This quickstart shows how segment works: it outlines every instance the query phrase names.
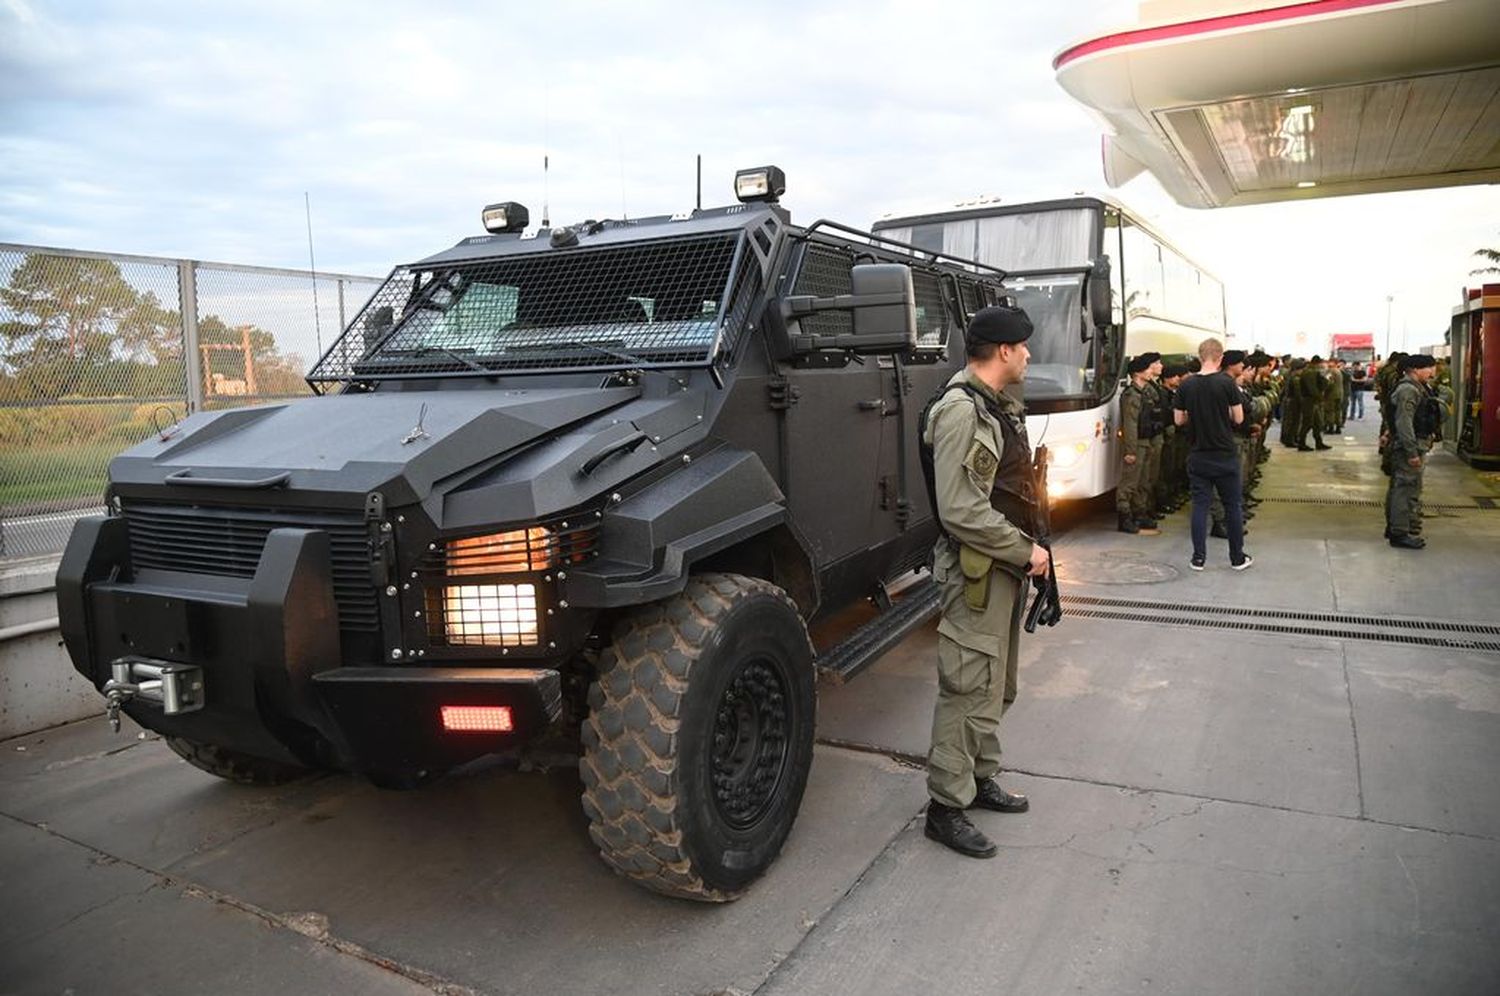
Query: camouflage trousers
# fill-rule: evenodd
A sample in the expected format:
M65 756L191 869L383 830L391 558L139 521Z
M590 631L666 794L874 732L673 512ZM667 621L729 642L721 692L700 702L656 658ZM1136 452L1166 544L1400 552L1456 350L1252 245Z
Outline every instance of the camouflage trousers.
M1421 494L1423 479L1423 467L1411 467L1404 456L1392 459L1385 506L1387 527L1391 535L1406 535L1420 532L1422 528Z
M975 633L962 633L963 642L938 632L938 689L927 768L927 785L930 798L944 805L964 809L974 800L976 781L992 777L1000 770L1001 752L999 737L1000 720L1017 695L1019 630L1024 596L1030 586L997 570L992 580L991 599L1010 599L1009 626L1001 629L1002 635L974 639ZM989 644L984 651L964 644Z

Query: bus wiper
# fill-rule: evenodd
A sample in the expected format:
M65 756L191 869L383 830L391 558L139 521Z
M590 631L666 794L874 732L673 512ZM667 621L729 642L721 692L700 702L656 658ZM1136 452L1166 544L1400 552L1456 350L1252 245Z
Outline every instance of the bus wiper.
M437 345L426 345L410 349L392 350L388 349L382 351L385 356L418 357L437 353L456 361L476 372L489 373L493 372L490 368L445 346Z

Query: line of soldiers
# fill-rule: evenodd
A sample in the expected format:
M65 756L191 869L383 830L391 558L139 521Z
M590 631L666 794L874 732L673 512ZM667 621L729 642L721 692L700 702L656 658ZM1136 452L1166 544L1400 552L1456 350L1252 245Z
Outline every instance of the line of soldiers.
M1184 363L1164 364L1160 353L1146 352L1127 362L1128 381L1121 394L1121 464L1116 499L1119 531L1131 534L1159 535L1158 519L1184 505L1188 498L1187 456L1189 451L1191 426L1178 429L1170 416L1179 383L1196 373L1199 363L1195 357ZM1259 503L1252 492L1260 477L1260 467L1270 456L1266 443L1267 430L1281 393L1281 383L1273 377L1276 359L1260 351L1226 350L1221 369L1235 381L1241 392L1245 419L1236 429L1246 519L1254 517L1253 506ZM1221 500L1215 494L1211 511L1211 536L1228 537Z
M1309 359L1287 358L1287 369L1282 378L1282 425L1280 439L1282 445L1302 451L1332 449L1324 442L1323 433L1342 434L1348 411L1348 398L1355 388L1353 373L1343 360L1336 358L1326 361L1318 354ZM1306 445L1309 434L1313 437L1314 446Z

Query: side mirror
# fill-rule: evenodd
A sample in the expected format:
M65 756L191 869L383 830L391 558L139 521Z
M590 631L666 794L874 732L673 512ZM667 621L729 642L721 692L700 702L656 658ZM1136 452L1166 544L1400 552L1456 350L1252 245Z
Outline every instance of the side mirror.
M1088 310L1092 326L1096 329L1103 329L1111 325L1113 320L1111 300L1111 278L1110 261L1108 256L1101 256L1093 262L1092 267L1086 281L1086 293ZM1086 342L1089 337L1086 329L1083 338Z
M827 311L852 312L852 332L833 335L805 334L787 334L787 346L790 353L802 353L828 349L844 350L864 354L907 352L916 348L917 334L914 287L910 268L902 263L855 264L851 270L851 294L828 297L801 295L783 298L779 314L783 322L797 321L804 317Z
M890 343L901 349L915 349L917 342L914 284L910 268L902 264L884 264L866 263L853 266L851 272L851 286L854 303L853 330L857 341L872 343Z

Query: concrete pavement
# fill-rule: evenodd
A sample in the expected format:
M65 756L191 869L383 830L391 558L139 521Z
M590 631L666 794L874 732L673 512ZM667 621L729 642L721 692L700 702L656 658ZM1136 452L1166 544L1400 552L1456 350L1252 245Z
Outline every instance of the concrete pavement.
M1463 648L1455 624L1472 625L1476 641L1495 641L1500 513L1473 502L1496 488L1444 454L1433 458L1427 550L1397 551L1380 539L1382 479L1374 465L1371 422L1325 453L1274 452L1248 545L1257 562L1245 573L1230 572L1221 540L1208 571L1188 572L1185 512L1169 518L1160 538L1111 531L1111 515L1078 516L1059 544L1074 612L1023 644L1022 690L1005 726L1007 784L1033 799L1029 815L977 817L1002 849L995 861L954 856L921 836L924 754L935 684L930 629L915 634L850 684L820 689L821 740L799 821L781 859L744 899L723 908L682 903L639 892L593 857L577 802L577 776L559 759L548 771L492 763L470 768L421 791L391 794L342 776L247 791L198 773L153 739L110 734L102 718L0 743L0 993L1500 993L1500 652ZM1445 619L1434 643L1405 619ZM1261 615L1217 616L1181 608L1227 606ZM1083 605L1140 620L1083 616Z

